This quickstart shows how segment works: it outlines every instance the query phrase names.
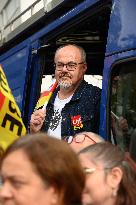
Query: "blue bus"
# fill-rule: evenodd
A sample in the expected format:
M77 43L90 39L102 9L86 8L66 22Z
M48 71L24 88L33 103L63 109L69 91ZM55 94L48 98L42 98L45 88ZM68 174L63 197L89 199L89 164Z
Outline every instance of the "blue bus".
M132 157L136 160L136 155L135 151L136 143L136 60L136 0L106 0L80 0L74 1L68 0L64 0L52 10L43 14L35 21L20 25L20 28L10 33L9 39L0 46L0 62L3 67L14 96L20 108L25 125L28 126L29 121L41 91L41 84L43 76L52 75L54 74L53 60L54 52L58 46L68 43L75 43L81 46L86 50L88 67L86 75L97 75L102 76L102 91L100 109L100 121L99 132L105 139L117 144L126 151L131 153Z

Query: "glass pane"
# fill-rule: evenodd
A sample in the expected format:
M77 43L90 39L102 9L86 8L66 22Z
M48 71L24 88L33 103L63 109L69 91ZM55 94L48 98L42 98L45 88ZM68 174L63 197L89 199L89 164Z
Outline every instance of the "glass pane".
M124 63L123 63L115 67L113 70L111 82L111 130L112 136L114 140L123 150L132 152L132 145L135 146L135 151L136 149L136 144L134 144L134 143L136 136L135 132L136 124L136 67L136 61Z

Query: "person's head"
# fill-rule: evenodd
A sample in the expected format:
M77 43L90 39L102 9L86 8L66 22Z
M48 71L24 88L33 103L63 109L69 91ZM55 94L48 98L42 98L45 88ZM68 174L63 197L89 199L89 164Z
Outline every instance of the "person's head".
M118 147L107 142L102 142L87 147L79 152L79 157L86 174L86 183L85 188L83 194L83 205L130 205L134 205L136 200L136 171L132 165L131 161L126 156L124 152Z
M99 142L103 142L105 140L102 137L95 133L91 132L82 132L78 134L77 134L69 141L68 142L72 148L75 152L78 152L84 148L88 146Z
M75 89L80 83L83 79L87 68L86 61L86 54L83 48L74 44L69 44L59 47L56 51L54 60L55 66L55 76L60 86L60 88L65 89L71 88Z
M0 191L0 199L3 205L41 205L63 205L80 204L82 192L84 187L84 174L78 158L66 142L59 140L55 138L49 137L45 134L38 133L33 135L28 135L20 139L14 143L9 147L3 157L1 165L1 176L3 184Z

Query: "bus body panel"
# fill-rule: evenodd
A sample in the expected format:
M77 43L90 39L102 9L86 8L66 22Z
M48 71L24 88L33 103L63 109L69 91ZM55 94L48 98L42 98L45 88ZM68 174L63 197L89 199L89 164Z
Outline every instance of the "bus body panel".
M1 63L7 78L9 85L10 88L21 111L22 111L23 107L23 102L25 87L25 83L29 67L30 62L29 61L29 57L30 49L29 44L23 44L20 46L16 47L16 48L9 51L4 55L0 57L0 63Z
M27 124L28 118L27 114L31 113L34 108L37 98L36 96L37 92L35 88L37 87L39 73L40 67L39 56L32 53L33 50L37 50L39 47L39 40L34 42L30 42L30 39L26 39L26 40L22 42L16 46L12 48L0 57L0 63L1 63L5 73L11 90L20 109L23 118L26 118L26 123L24 124ZM25 103L26 96L26 94L28 99Z
M115 0L113 3L112 8L110 20L108 35L107 44L107 48L106 55L111 55L112 53L121 52L124 50L128 50L136 48L136 2L135 0L131 0L131 4L129 0L122 0L124 1L119 0Z

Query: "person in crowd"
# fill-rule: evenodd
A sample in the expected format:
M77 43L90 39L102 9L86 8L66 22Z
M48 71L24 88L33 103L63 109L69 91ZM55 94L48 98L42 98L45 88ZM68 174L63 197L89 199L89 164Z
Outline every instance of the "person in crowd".
M101 89L97 87L87 83L84 79L84 75L87 69L86 54L83 48L79 46L75 45L68 44L61 47L57 49L54 60L55 64L54 63L55 69L55 77L58 83L58 87L57 87L49 101L45 112L43 109L39 109L34 112L31 117L30 124L30 133L38 132L40 130L48 132L48 134L53 136L57 136L62 139L66 136L73 136L80 132L87 131L98 133L99 127L99 107L100 101Z
M86 183L82 198L83 204L84 205L135 205L136 203L136 165L132 161L119 147L112 144L108 142L97 143L92 145L85 148L79 152L79 157L86 174Z
M131 157L135 162L136 164L136 130L135 128L132 134L129 148L130 155Z
M104 142L104 140L100 135L90 132L82 132L78 134L77 134L74 136L69 136L67 140L66 138L66 140L70 145L75 152L77 153L84 148L90 145L100 142Z
M36 134L28 135L19 139L11 145L9 147L4 154L2 160L0 168L1 179L2 185L0 189L0 202L4 205L58 205L72 205L76 204L80 205L81 203L82 192L84 187L85 181L85 176L82 168L78 158L76 154L70 147L67 143L58 139L51 137L44 133L38 133Z

